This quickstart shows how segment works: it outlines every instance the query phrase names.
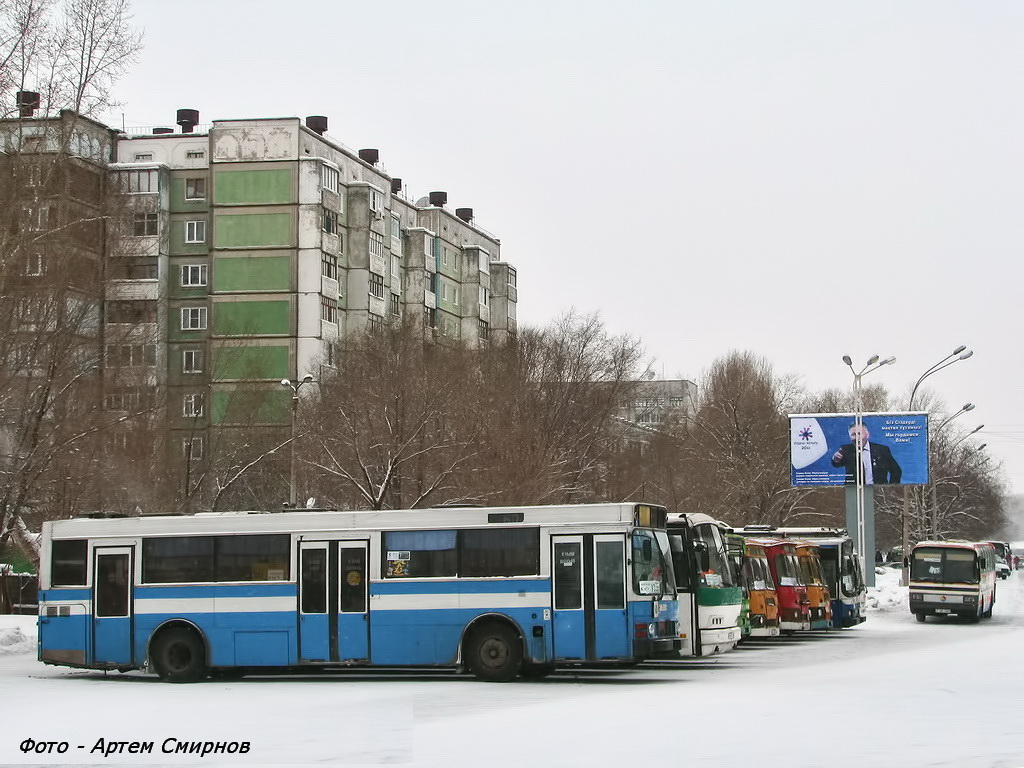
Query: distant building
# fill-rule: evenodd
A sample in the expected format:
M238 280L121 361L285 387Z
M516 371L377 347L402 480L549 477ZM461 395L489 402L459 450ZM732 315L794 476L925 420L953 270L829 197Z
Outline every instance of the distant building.
M633 399L623 405L620 416L621 421L636 428L630 434L641 440L645 431L653 432L676 425L688 425L695 414L696 385L692 381L681 379L675 380L645 380L637 382Z

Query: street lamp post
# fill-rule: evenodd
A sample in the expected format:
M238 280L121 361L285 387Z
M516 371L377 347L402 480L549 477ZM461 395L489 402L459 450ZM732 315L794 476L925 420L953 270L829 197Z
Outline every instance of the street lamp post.
M914 398L918 389L924 380L935 373L957 362L970 358L973 354L973 350L968 349L965 345L958 345L951 353L927 369L917 380L912 389L908 404L908 411L913 411ZM909 512L911 488L907 485L904 490L902 521L902 536L901 546L903 561L901 580L901 585L905 586L909 584Z
M865 509L864 474L862 465L863 415L862 380L865 375L883 366L895 362L895 356L891 356L879 361L879 355L872 355L864 366L859 372L854 369L851 357L845 354L841 360L849 367L854 378L853 389L855 405L855 435L854 440L855 464L855 479L856 519L857 527L856 534L858 551L861 556L861 561L865 582L873 586L873 578L868 580L868 563L870 558L871 567L874 567L874 551L866 553Z
M299 391L303 385L314 382L313 375L306 374L301 380L294 382L286 378L281 380L280 385L292 390L291 405L291 438L290 467L289 508L296 508L296 449L297 427L297 411L299 400Z

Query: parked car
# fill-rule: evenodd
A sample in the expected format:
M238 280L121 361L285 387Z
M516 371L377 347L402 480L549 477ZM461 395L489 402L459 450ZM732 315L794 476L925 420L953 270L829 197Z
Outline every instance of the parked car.
M1011 572L1010 566L1008 564L1003 558L997 556L996 565L997 574L1000 579L1004 579L1008 578Z

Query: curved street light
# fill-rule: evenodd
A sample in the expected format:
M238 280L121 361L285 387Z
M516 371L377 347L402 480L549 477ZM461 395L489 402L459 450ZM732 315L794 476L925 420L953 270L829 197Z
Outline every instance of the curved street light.
M920 386L925 379L937 372L957 362L970 358L973 354L973 350L968 349L965 345L957 345L951 353L927 369L917 380L912 388L908 404L908 411L913 411L914 398ZM901 580L901 585L905 586L909 584L909 514L911 487L905 485L904 490L902 521L902 540L901 545L903 560L903 566Z
M281 386L292 390L291 405L291 444L290 469L289 507L293 509L296 507L296 445L297 411L299 399L299 391L304 385L313 383L314 379L312 375L307 374L298 381L294 382L286 378L280 381Z

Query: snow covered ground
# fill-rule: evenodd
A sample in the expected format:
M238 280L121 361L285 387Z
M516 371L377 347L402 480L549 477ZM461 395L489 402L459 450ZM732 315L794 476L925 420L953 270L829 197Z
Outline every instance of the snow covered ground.
M869 621L854 629L746 644L734 652L707 659L644 665L634 670L566 672L535 683L488 684L448 672L354 672L170 685L142 673L108 674L46 666L35 661L35 617L0 617L0 763L11 764L365 765L567 768L574 766L779 766L1024 767L1024 718L1021 653L1024 648L1024 570L999 583L994 618L977 624L931 619L919 625L907 609L906 589L898 586L898 570L884 569L871 593ZM248 754L160 754L165 742L250 742ZM110 742L153 741L155 755L103 754L92 751L100 738ZM69 742L65 755L23 754L18 748L25 740Z

